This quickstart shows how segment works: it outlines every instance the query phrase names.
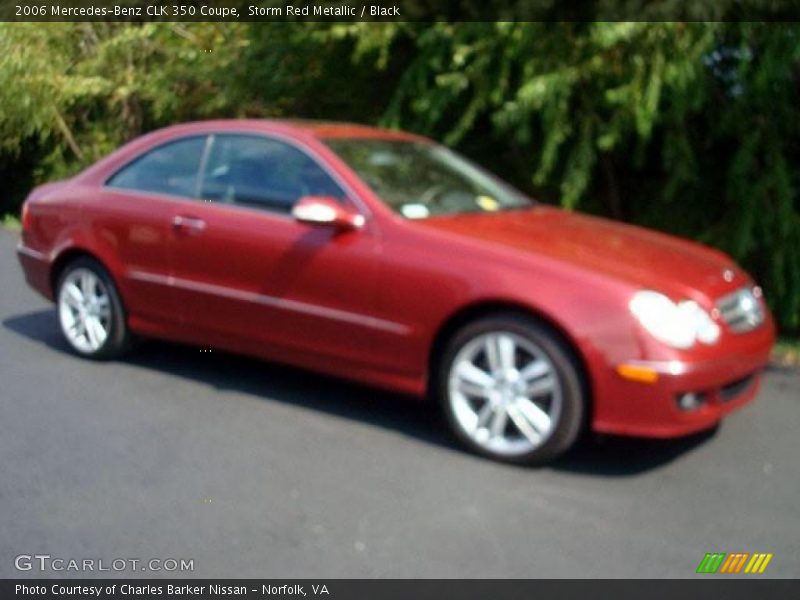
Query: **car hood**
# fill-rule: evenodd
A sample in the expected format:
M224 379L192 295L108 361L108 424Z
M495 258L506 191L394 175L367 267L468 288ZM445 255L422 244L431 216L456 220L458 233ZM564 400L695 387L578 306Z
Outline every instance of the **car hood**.
M746 279L729 257L720 252L693 242L635 226L549 207L539 206L530 209L506 211L501 213L476 213L435 217L419 221L426 226L483 242L506 247L522 253L547 257L598 273L621 279L638 286L648 287L672 294L683 294L697 291L709 296L717 295Z

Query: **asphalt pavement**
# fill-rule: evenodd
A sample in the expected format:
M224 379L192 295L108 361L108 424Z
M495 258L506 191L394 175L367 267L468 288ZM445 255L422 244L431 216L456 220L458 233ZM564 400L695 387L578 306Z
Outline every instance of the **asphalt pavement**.
M759 398L710 433L670 442L617 438L591 439L550 467L536 469L505 466L464 453L450 438L432 408L387 393L246 358L160 342L145 342L125 360L99 364L73 356L61 338L52 306L26 286L14 250L19 234L0 229L0 502L0 577L43 576L36 569L21 572L15 569L15 556L44 554L63 559L192 559L194 571L168 575L202 578L497 577L691 577L706 552L773 552L765 577L800 577L800 371L769 370ZM167 572L125 572L121 575L165 577ZM92 574L49 570L44 576L79 576Z

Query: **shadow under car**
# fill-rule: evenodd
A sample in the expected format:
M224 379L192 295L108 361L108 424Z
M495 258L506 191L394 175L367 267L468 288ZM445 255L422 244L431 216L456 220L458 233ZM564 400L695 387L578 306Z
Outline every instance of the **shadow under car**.
M123 361L128 364L185 378L217 389L241 392L269 402L286 403L355 420L404 434L410 438L467 454L448 433L439 413L431 403L415 401L407 397L291 367L224 352L214 352L213 361L194 347L147 339L138 341ZM682 438L669 440L589 435L562 457L544 468L584 475L624 477L654 470L691 451L714 436L716 428L708 431ZM7 318L2 323L6 329L62 353L75 355L62 336L54 310L40 310Z

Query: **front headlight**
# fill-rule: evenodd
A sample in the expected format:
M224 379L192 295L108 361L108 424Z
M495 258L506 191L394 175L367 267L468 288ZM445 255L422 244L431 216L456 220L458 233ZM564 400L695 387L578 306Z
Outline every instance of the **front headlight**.
M708 344L714 344L719 337L720 329L707 312L694 301L687 300L676 303L663 294L648 290L643 290L635 293L628 306L640 323L654 338L675 348L682 349L690 348L697 341Z

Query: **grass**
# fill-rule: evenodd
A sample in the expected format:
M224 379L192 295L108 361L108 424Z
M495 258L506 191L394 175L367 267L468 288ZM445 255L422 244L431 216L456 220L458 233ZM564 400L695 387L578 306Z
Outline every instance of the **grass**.
M773 351L773 361L778 364L785 366L791 366L796 367L800 366L800 338L796 337L780 337L777 342Z
M19 219L15 215L11 214L6 214L2 216L2 220L0 223L4 227L16 231L20 230L21 226Z

